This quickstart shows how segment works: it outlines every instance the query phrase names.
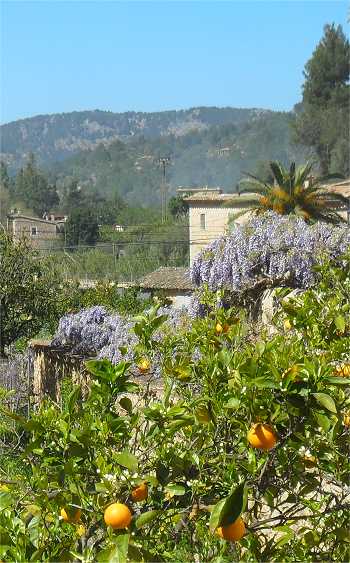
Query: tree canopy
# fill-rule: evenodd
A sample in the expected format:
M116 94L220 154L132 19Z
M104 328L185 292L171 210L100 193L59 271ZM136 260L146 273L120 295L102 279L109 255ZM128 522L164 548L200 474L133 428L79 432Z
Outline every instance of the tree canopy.
M341 26L332 25L325 25L323 36L310 59L305 66L302 105L296 108L296 118L295 127L297 140L305 145L313 148L319 159L322 174L326 174L331 171L349 174L349 87L350 65L350 46Z
M4 231L0 232L0 356L4 356L7 347L21 337L31 337L47 322L54 319L57 315L61 280L58 274L46 260L40 259L37 253L33 251L27 241L23 239L16 242L8 235Z

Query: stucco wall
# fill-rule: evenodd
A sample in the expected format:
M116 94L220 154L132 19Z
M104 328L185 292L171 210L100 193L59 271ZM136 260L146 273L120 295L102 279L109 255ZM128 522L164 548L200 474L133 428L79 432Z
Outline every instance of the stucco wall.
M57 232L56 224L28 218L17 217L9 219L8 224L8 228L15 238L19 239L24 236L29 240L34 248L48 248L55 245L59 239ZM32 228L36 228L38 234L32 234Z
M206 202L200 203L191 203L189 211L190 245L190 264L192 265L194 258L203 248L226 232L228 223L229 217L242 211L250 209L248 206L234 207L223 207L215 203ZM246 213L236 219L235 223L240 224L245 223L248 219L251 213ZM205 230L201 226L201 215L205 214Z

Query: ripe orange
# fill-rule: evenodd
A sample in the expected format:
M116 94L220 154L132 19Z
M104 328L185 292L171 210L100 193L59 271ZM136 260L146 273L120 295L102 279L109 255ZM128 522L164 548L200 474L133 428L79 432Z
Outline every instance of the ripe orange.
M255 448L262 449L267 451L271 449L276 445L277 441L277 436L272 426L264 423L258 423L253 425L251 429L248 431L247 438L250 445Z
M131 496L134 501L137 502L147 499L148 495L148 487L146 483L143 483L133 489L131 493Z
M217 528L216 532L219 537L228 541L237 541L241 539L244 535L246 531L245 524L241 517L238 517L233 523L227 526L219 527Z
M137 366L141 373L146 373L149 371L150 367L150 362L147 358L143 358L138 364Z
M217 323L215 329L217 334L221 334L223 331L223 326L219 323Z
M64 521L70 523L78 523L81 517L81 509L78 509L73 507L67 508L67 507L61 509L60 514Z
M110 526L114 529L123 529L128 527L131 521L132 515L129 509L125 504L119 503L113 503L107 507L104 513L104 519L106 524Z
M286 331L291 330L292 326L289 319L285 319L284 322L284 328Z

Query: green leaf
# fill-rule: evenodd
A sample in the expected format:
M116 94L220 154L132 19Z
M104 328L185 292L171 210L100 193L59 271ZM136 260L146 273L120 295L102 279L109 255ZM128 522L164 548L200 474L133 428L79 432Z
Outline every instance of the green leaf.
M119 403L123 409L127 411L131 416L132 412L132 402L129 397L124 397L120 399Z
M261 376L251 380L248 383L250 388L251 387L255 387L263 389L264 388L268 388L275 389L279 388L279 385L271 379L267 379L265 376Z
M116 563L127 563L127 557L129 541L129 533L125 533L117 536L115 540L114 545L100 552L97 557L97 562Z
M165 491L175 496L180 496L184 495L186 491L184 486L176 484L170 484L165 487Z
M12 505L13 499L12 500L12 496L10 493L3 491L1 492L0 493L0 510L6 509L7 508Z
M210 530L213 532L215 531L219 524L218 524L221 512L224 505L226 499L222 499L213 507L210 518L209 523Z
M316 411L316 413L314 410L313 414L315 418L318 425L319 426L326 432L330 429L331 425L331 422L327 416L322 413Z
M265 343L262 341L258 341L256 345L256 351L258 356L261 357L265 350Z
M344 386L350 385L350 378L346 378L334 376L330 376L326 378L325 377L325 381L333 385Z
M275 547L281 547L287 543L294 537L295 533L291 528L290 531L286 532L282 537L281 536L277 542L276 541Z
M332 397L324 393L312 393L318 403L326 409L335 414L337 413L337 411L336 406Z
M220 501L215 506L212 512L209 524L211 531L213 531L219 526L226 526L232 524L240 515L245 509L247 501L247 489L245 483L242 483L235 488L226 498Z
M334 321L337 329L342 333L344 333L346 325L346 321L344 317L342 315L338 315L335 319Z
M138 467L138 461L136 457L128 451L124 451L114 456L115 461L120 465L130 470L131 471L136 471Z
M104 381L109 381L113 380L113 366L109 360L103 359L105 360L90 360L85 362L85 364L87 371L99 379L106 380Z
M152 510L142 514L136 519L136 523L135 523L137 530L153 521L159 514L161 512L158 510Z
M234 398L229 399L227 403L224 406L225 408L230 409L238 409L240 405L240 400L236 398L232 397Z
M70 414L72 414L72 413L77 402L81 397L81 390L80 386L75 386L75 387L71 393L69 394L67 407Z

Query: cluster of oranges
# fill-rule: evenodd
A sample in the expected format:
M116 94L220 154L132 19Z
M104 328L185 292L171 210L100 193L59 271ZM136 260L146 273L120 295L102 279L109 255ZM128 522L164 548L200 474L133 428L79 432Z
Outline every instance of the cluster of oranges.
M277 444L277 434L271 425L259 422L253 425L248 432L247 437L249 443L252 447L266 451L270 450ZM216 529L216 532L219 537L228 541L238 541L245 535L246 529L243 519L239 516L234 522L226 526L221 526Z
M120 503L112 503L104 510L104 517L105 523L115 529L124 529L129 526L132 518L132 513L126 504ZM79 522L81 517L81 509L63 508L61 510L61 516L63 520L68 523L75 524ZM146 483L142 483L134 488L131 493L131 497L134 502L139 502L148 498L148 487Z
M255 423L248 432L247 437L249 444L253 447L267 451L273 448L277 442L277 436L272 426L265 423ZM104 520L107 526L111 526L113 530L125 529L130 525L132 518L132 512L126 504L118 502L109 505L104 512ZM228 541L238 541L244 536L246 529L243 519L239 516L234 522L226 526L219 526L216 531L219 537ZM61 508L61 517L66 522L75 524L79 522L81 517L81 508ZM144 482L135 487L131 492L131 499L135 502L140 502L147 499L148 495L148 485Z
M128 506L122 503L113 503L107 507L104 513L104 519L106 524L114 529L123 529L127 528L130 524L132 518L132 514ZM131 497L134 502L140 502L147 499L148 495L148 487L146 483L142 483L134 488L131 493Z

